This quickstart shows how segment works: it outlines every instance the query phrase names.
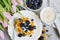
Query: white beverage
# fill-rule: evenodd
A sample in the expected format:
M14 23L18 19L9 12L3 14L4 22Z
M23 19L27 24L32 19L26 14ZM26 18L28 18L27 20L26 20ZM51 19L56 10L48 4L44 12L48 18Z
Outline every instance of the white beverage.
M40 16L42 21L46 23L53 23L51 22L55 21L56 15L56 13L53 8L49 7L48 7L46 8L45 8L41 11Z

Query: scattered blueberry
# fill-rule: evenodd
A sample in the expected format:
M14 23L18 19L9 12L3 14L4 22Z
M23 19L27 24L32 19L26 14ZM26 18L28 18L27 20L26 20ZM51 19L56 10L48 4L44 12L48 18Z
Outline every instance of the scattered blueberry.
M46 27L46 25L42 25L45 27Z
M31 21L34 21L34 19L31 19Z
M48 30L45 31L48 32Z

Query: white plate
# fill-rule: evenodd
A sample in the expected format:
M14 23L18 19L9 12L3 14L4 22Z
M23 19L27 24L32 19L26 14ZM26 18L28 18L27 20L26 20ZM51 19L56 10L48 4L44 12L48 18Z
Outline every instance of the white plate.
M35 28L34 33L32 36L33 37L26 37L28 36L23 37L19 37L17 36L15 30L14 32L14 28L13 24L14 24L13 20L16 18L21 18L22 17L19 13L15 13L12 17L10 21L9 19L9 24L11 25L8 25L8 32L12 40L39 40L37 39L41 36L42 28L42 24L38 16L33 12L25 10L22 10L21 12L24 17L28 17L30 19L34 19L34 22L36 26L36 30Z

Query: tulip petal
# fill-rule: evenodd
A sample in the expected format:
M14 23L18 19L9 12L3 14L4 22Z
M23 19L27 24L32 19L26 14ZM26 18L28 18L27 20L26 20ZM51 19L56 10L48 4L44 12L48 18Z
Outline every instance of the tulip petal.
M4 24L3 22L2 24L4 28L8 27L8 25L4 20Z
M14 5L18 5L17 4L16 0L12 0L12 4Z
M4 40L4 34L0 29L0 38Z
M18 0L19 3L22 7L23 5L23 0Z
M8 12L4 12L4 16L9 20L11 17L11 16Z
M12 11L16 13L16 6L14 5L12 5Z

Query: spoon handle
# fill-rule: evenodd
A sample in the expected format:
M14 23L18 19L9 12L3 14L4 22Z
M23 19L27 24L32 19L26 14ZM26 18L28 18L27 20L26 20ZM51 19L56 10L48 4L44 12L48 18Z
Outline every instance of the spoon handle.
M57 35L60 37L60 34L58 29L56 23L53 23L52 26L54 29Z

